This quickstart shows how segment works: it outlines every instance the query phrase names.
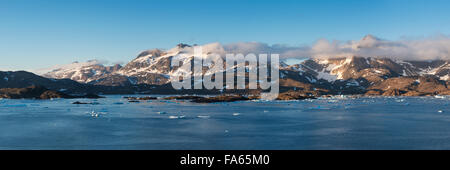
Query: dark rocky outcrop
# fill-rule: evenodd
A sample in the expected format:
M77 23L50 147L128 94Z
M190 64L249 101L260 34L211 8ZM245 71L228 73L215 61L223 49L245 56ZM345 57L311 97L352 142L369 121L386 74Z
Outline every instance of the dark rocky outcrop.
M0 97L3 98L13 99L30 98L40 98L40 97L44 92L48 91L48 89L44 87L40 86L31 86L27 88L4 88L0 89Z
M400 96L405 93L407 92L401 90L395 89L390 89L386 91L381 95L386 96Z
M432 94L428 93L427 93L415 91L409 91L401 95L406 96L428 96Z
M371 90L367 91L364 95L369 96L378 96L382 95L382 91L378 90Z
M278 100L298 100L311 99L315 99L317 98L313 95L309 95L301 92L295 91L287 91L289 92L285 92L280 94L279 95L277 99Z
M88 98L92 99L101 98L103 97L94 94L90 94L84 95L74 96L59 92L47 89L46 87L40 86L34 86L34 85L29 87L23 88L4 88L0 89L0 98L15 99L42 99L63 98L69 99L76 98Z
M48 90L44 92L39 96L39 99L45 99L60 98L74 98L74 97L63 93L49 90Z
M73 102L72 104L81 105L88 105L89 104L93 105L100 104L96 102L85 102L75 101L77 102Z
M132 100L156 100L159 98L155 97L124 97L125 99Z

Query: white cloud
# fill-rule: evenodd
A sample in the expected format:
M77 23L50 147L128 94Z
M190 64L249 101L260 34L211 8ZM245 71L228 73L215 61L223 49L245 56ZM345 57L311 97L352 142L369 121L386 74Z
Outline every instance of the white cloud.
M437 35L432 37L415 39L403 39L395 41L384 40L371 35L369 35L360 40L342 41L335 40L331 41L324 39L317 40L312 46L305 46L295 47L284 45L269 45L264 43L252 42L242 42L223 45L223 48L229 53L241 53L245 54L250 53L279 53L281 58L307 58L305 57L320 58L347 57L353 56L370 57L384 57L405 60L432 60L437 59L450 60L450 37L443 35Z
M311 56L314 57L324 57L347 56L377 57L384 57L405 60L428 60L439 59L450 60L450 37L442 35L419 39L405 39L394 41L383 40L370 35L369 35L358 41L339 42L339 41L330 42L326 40L319 41L312 47Z

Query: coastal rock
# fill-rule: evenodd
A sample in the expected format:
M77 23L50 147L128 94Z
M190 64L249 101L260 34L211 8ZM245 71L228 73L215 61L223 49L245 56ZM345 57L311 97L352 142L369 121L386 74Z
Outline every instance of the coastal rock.
M304 93L296 91L290 91L288 92L282 93L278 96L277 100L298 100L311 99L315 99L317 98L311 95L308 95Z
M44 92L39 96L39 99L45 99L60 98L72 98L74 97L63 93L49 90L48 90Z
M400 96L406 92L398 89L390 89L386 91L381 95L386 96Z
M369 96L378 96L382 95L382 92L378 90L371 90L367 91L364 95Z
M42 86L29 86L31 87L23 88L4 88L0 89L0 93L2 98L14 99L29 98L33 98L40 99L41 94L42 94L47 91L48 91L48 89ZM49 92L47 93L51 93L53 92Z
M401 95L406 96L424 96L431 95L429 93L425 93L416 91L409 91Z

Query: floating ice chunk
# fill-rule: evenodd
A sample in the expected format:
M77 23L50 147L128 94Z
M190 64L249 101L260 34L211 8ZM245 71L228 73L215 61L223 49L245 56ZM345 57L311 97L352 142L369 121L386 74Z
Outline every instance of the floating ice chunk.
M438 113L443 113L443 111L442 110L438 110Z
M267 110L262 111L265 113L266 113L270 112Z
M397 102L401 103L399 102L404 102L406 100L402 99L397 100L395 101Z
M196 117L198 118L205 119L209 119L210 117L211 116L204 115L200 115Z
M332 99L327 101L330 103L334 103L338 102L338 100Z
M231 115L235 116L239 116L241 114L239 113L234 113Z
M179 116L169 116L169 119L182 119L186 117L183 115Z
M101 116L101 115L105 115L107 113L103 112L98 112L92 111L87 113L90 114L91 117L93 117L97 118Z

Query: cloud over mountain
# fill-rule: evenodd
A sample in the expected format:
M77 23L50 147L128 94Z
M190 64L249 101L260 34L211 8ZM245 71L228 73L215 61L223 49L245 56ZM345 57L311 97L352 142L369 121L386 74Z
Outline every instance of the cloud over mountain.
M304 46L296 47L276 44L274 45L269 45L264 43L252 42L242 42L223 45L226 52L231 53L279 53L281 58L304 58L308 57L317 58L346 57L352 56L369 57L384 57L402 60L432 60L437 59L450 60L450 37L445 35L439 35L431 37L415 39L403 39L395 41L385 40L372 35L368 35L360 40L342 41L322 39L318 40L311 46Z

